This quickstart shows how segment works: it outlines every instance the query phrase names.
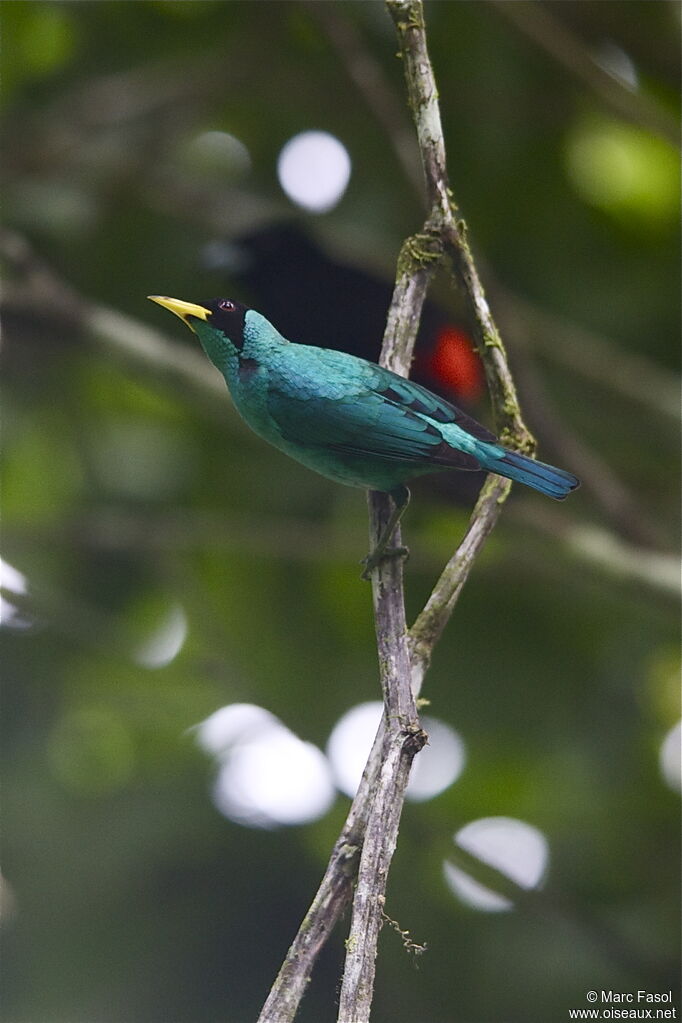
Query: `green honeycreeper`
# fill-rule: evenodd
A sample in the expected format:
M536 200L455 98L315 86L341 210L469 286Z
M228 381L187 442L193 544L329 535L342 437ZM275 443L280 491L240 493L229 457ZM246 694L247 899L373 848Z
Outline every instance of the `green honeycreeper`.
M418 384L366 360L342 352L293 343L284 338L264 316L236 301L216 298L201 305L163 296L149 296L151 300L175 313L196 333L207 356L223 375L240 415L258 435L306 466L339 483L390 493L396 507L374 551L365 560L365 577L386 556L406 550L387 546L410 497L405 482L416 476L454 469L483 469L522 483L561 501L580 484L573 474L506 449L491 432L447 401Z

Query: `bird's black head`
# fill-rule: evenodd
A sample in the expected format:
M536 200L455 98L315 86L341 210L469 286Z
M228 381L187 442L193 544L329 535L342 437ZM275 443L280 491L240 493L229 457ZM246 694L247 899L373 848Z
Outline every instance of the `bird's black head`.
M226 335L238 350L242 348L244 343L244 335L245 319L248 307L237 301L224 298L217 298L201 304L211 314L205 318L210 325Z

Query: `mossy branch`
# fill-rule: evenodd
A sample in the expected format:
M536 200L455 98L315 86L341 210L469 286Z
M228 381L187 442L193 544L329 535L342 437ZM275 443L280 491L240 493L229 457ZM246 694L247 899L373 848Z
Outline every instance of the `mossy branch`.
M420 616L408 634L405 618L401 559L386 559L371 573L381 682L386 708L360 787L314 902L293 943L261 1015L259 1023L289 1023L306 987L322 938L329 933L351 891L348 867L359 867L339 1007L339 1023L365 1023L370 1016L378 936L383 919L387 877L394 849L412 759L427 738L420 727L415 702L435 643L442 632L483 543L494 526L510 488L509 481L491 475L482 491L463 541L450 559ZM398 261L396 283L389 311L380 362L401 375L408 374L421 311L428 286L437 266L447 260L458 284L464 287L476 327L477 344L486 370L497 428L511 446L532 453L535 444L521 417L516 392L502 341L493 319L474 262L463 221L459 220L447 177L444 142L434 76L428 56L423 9L420 0L387 0L387 7L396 27L424 173L428 214L422 230L404 241ZM390 499L385 494L369 493L371 544L381 535L390 512ZM339 851L349 844L360 851L359 860L345 861L343 876L338 869Z

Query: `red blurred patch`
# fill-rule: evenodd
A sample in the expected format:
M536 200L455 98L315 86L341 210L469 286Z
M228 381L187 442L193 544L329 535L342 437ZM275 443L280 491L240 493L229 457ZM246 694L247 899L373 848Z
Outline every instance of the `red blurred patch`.
M450 325L440 329L436 338L436 343L428 360L428 371L444 387L453 391L464 399L473 403L482 395L485 385L485 378L482 364L469 336L464 330Z

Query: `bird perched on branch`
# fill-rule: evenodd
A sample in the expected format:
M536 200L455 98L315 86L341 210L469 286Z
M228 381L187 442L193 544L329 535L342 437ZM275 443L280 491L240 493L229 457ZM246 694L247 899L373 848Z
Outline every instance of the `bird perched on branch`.
M393 296L394 280L331 252L299 219L265 223L240 235L209 241L200 253L205 270L212 274L227 275L246 296L246 304L259 310L286 337L305 345L321 346L378 362L387 312ZM409 378L474 416L486 392L486 376L481 358L475 349L465 317L427 298L422 307ZM447 473L423 478L421 487L428 496L464 507L471 507L487 478L483 473Z
M298 220L268 222L228 240L214 239L203 247L201 257L206 273L226 275L247 295L247 304L258 309L284 336L305 344L346 352L375 362L379 360L387 309L391 301L394 281L363 266L333 254ZM486 390L484 369L465 319L428 298L423 304L409 377L474 416ZM483 471L462 473L439 474L423 479L425 492L463 507L472 507L487 476Z
M374 550L365 559L365 578L383 558L403 549L390 548L391 537L410 497L406 482L417 476L454 469L489 471L523 483L554 499L563 499L580 484L575 475L504 448L494 434L453 405L418 384L366 360L342 352L289 342L264 316L236 301L221 298L197 304L163 296L149 296L151 300L175 313L196 333L207 356L224 377L239 413L258 435L306 466L337 482L390 493L396 508Z

